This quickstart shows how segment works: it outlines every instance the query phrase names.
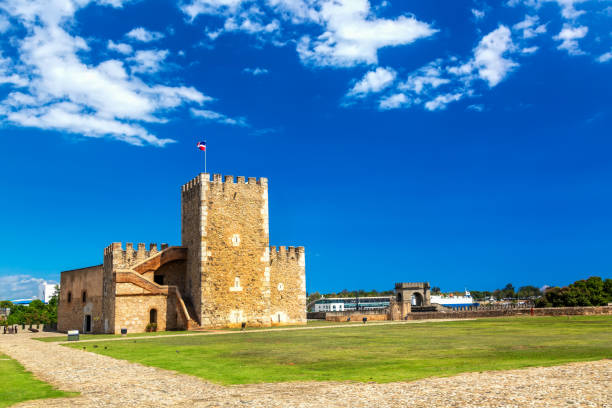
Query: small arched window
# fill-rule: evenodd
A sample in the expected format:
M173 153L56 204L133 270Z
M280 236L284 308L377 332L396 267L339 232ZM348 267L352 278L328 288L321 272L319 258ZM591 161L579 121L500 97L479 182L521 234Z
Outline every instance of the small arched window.
M85 303L86 303L87 299L87 293L88 292L84 291L82 293L82 302Z
M402 302L402 295L401 293L397 293L397 302Z
M70 303L71 303L72 299L72 293L70 292L68 292L67 298L67 302Z
M240 279L239 277L235 277L234 286L234 287L238 288L241 287L240 284Z

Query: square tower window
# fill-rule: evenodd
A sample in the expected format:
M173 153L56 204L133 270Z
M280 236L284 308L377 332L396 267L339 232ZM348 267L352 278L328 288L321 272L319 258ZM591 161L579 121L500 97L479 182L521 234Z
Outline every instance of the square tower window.
M239 246L240 242L240 235L238 234L233 234L231 241L233 246Z

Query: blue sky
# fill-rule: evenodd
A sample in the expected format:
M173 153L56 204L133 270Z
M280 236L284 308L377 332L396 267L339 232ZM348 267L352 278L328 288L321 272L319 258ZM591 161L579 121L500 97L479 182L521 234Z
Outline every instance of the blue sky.
M507 284L562 285L593 275L610 277L612 237L612 164L610 160L612 114L612 1L550 0L473 1L251 0L126 1L122 0L0 0L0 226L0 297L28 296L39 279L58 280L61 270L101 263L103 248L112 241L180 244L180 186L202 170L201 153L194 147L201 138L208 141L208 170L217 173L270 178L271 245L305 245L307 252L307 289L327 292L347 289L388 289L397 281L428 281L444 290L493 289Z

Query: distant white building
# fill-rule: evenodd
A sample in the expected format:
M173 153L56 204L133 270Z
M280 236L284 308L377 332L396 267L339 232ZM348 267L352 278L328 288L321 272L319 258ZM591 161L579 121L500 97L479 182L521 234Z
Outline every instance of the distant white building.
M52 298L56 291L56 286L58 289L60 284L43 282L39 285L38 298L38 299L42 300L45 304L49 303L50 299Z
M341 303L330 303L320 304L318 303L314 305L314 311L317 312L322 312L339 311L343 311L345 310L344 305L345 307L344 303L340 302Z

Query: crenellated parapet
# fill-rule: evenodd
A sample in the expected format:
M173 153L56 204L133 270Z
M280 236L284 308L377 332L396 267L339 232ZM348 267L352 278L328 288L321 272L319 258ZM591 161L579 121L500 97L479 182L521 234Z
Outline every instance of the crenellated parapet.
M144 261L149 258L168 248L168 243L162 243L158 248L158 244L154 243L149 244L148 250L144 243L138 243L135 249L134 243L126 243L124 249L121 242L115 242L104 249L104 265L110 264L114 268L129 268Z
M182 192L185 193L207 182L217 184L233 184L250 186L255 185L267 185L268 179L264 177L257 178L253 177L235 176L231 175L213 174L211 180L211 174L207 173L200 173L199 175L182 186Z
M270 246L270 262L293 262L298 265L303 266L305 259L305 248L302 246L295 247L291 246L285 247L287 246Z

